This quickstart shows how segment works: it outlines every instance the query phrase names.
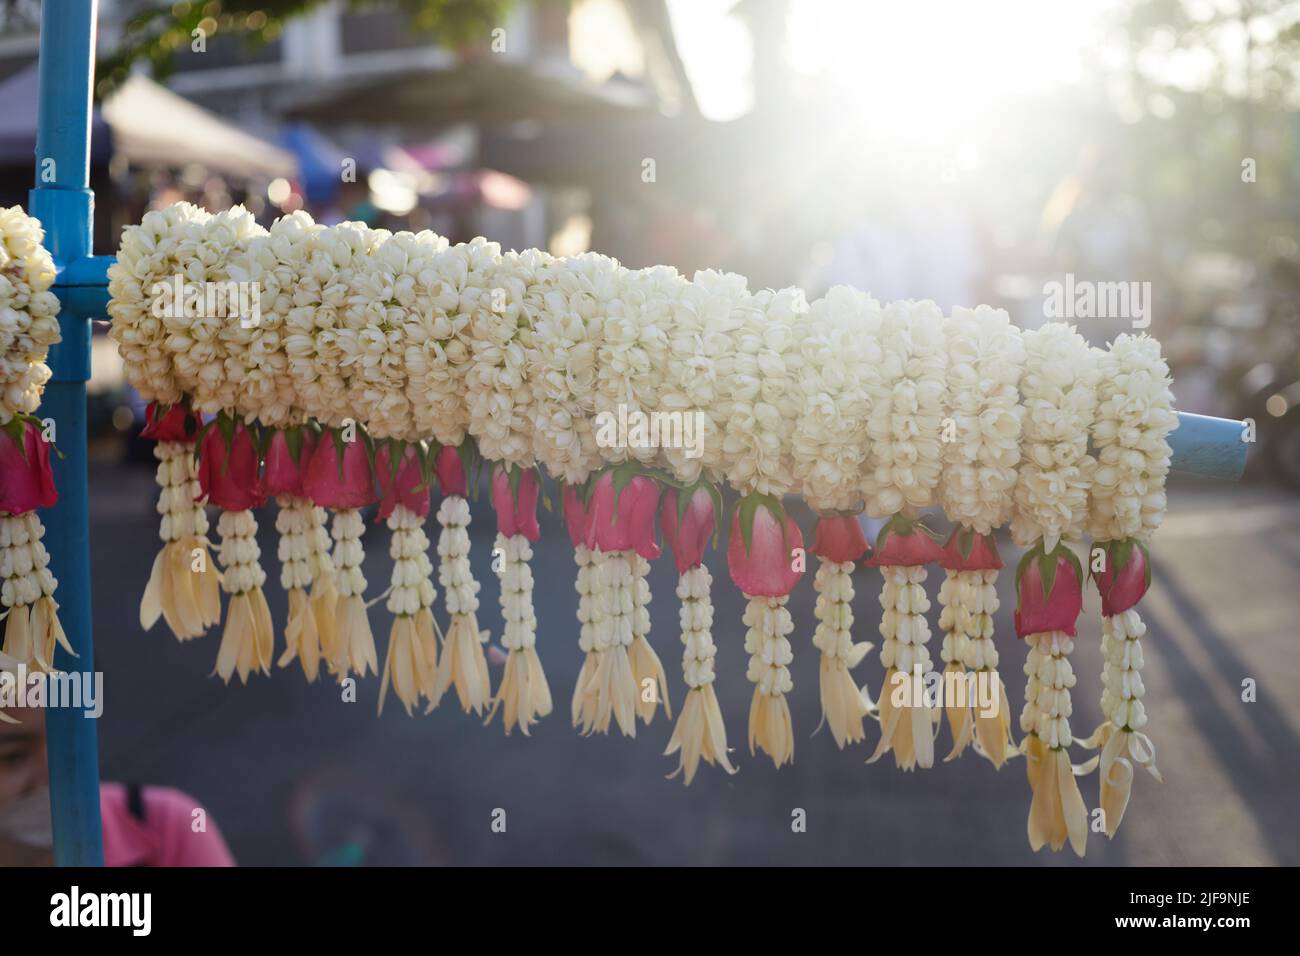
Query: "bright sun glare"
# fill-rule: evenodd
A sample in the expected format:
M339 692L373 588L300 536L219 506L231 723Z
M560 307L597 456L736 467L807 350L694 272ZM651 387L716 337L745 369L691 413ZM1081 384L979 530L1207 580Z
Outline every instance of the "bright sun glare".
M1020 93L1038 93L1075 80L1085 58L1099 55L1099 31L1103 14L1114 6L1114 0L998 0L986 4L967 0L915 0L879 2L868 0L795 0L791 3L786 46L790 66L796 77L817 77L845 90L864 80L889 94L872 99L873 118L927 124L996 111L1006 97ZM669 0L681 51L706 117L732 119L751 105L747 82L752 55L742 27L729 12L736 0ZM874 113L884 104L888 115Z

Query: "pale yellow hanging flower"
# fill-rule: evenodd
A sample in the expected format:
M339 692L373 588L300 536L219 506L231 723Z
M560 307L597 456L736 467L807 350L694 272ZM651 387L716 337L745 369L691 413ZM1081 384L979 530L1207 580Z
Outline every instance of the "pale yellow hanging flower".
M463 711L481 714L491 699L490 679L483 647L489 634L479 628L476 617L479 585L473 578L468 559L469 547L468 527L470 516L468 502L460 495L448 495L441 501L437 516L443 530L437 543L440 557L439 581L446 596L451 623L446 633L441 660L437 669L437 681L430 696L429 710L437 705L447 690L454 686Z
M687 786L692 781L701 759L711 765L716 763L730 775L737 771L729 761L725 727L713 686L715 678L714 663L716 652L711 633L713 611L710 598L711 576L702 564L681 573L676 592L682 603L680 614L682 629L684 679L689 689L665 754L680 753L679 767L670 777L682 773Z
M865 739L863 720L873 711L873 704L852 677L851 670L861 662L873 645L867 642L853 643L851 633L853 618L851 605L854 595L851 576L856 562L821 560L814 581L818 593L815 608L818 623L812 642L821 651L820 672L820 689L823 717L840 748Z
M487 719L491 720L498 707L502 708L505 731L508 735L516 724L526 736L532 724L552 711L551 694L536 649L536 621L533 608L533 577L528 563L533 555L527 536L519 533L508 537L498 533L494 547L504 562L501 572L501 605L504 623L502 642L508 653L503 679Z
M662 663L648 640L650 617L648 606L651 596L647 578L650 570L649 561L635 552L627 552L626 557L633 571L633 641L628 650L629 660L637 690L636 708L638 715L646 725L651 723L657 710L658 704L662 702L666 716L671 720L672 714L665 672Z
M221 538L219 558L224 568L222 585L229 596L225 625L218 654L215 672L227 683L236 672L243 683L254 670L269 675L273 653L273 632L270 613L262 590L265 574L258 561L260 553L256 540L257 523L251 511L223 511L218 521L218 532Z
M437 646L431 609L437 595L431 580L432 566L427 553L429 542L423 531L421 516L403 504L396 504L387 522L391 531L390 554L394 562L387 607L394 616L381 682L378 710L380 714L390 684L409 716L425 692L436 684Z
M747 627L745 649L750 655L747 677L755 686L749 717L749 746L752 755L759 747L768 754L777 768L793 760L794 742L790 711L785 695L794 688L788 665L794 658L788 635L793 631L793 622L786 606L788 595L767 597L746 595L747 605L743 620Z
M335 649L337 654L331 664L331 671L341 679L354 672L359 677L379 672L375 643L363 595L367 582L360 567L364 556L361 539L365 524L357 509L341 509L334 513L331 531L335 544L333 559L337 575L338 598L335 611L337 645Z

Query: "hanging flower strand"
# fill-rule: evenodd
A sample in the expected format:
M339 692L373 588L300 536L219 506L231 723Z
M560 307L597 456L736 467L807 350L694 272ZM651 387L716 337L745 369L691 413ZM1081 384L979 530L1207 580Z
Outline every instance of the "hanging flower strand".
M1103 619L1102 723L1083 745L1099 750L1100 801L1108 837L1113 837L1124 817L1137 767L1145 768L1158 782L1163 779L1155 764L1155 747L1143 729L1148 722L1141 674L1143 655L1140 640L1147 631L1136 607L1151 583L1150 557L1146 541L1162 521L1165 505L1165 486L1171 451L1166 438L1177 425L1168 367L1154 338L1121 334L1099 358L1098 407L1092 437L1099 456L1090 491L1089 527L1094 540L1093 554L1101 553L1101 569L1090 561L1090 573L1101 595Z
M1068 750L1073 740L1068 719L1071 713L1070 689L1076 681L1068 659L1081 606L1081 567L1065 541L1078 539L1087 518L1087 494L1095 463L1086 450L1096 408L1097 365L1092 351L1073 328L1060 323L1050 323L1023 335L1026 357L1020 388L1024 407L1022 462L1018 473L1011 529L1016 544L1027 549L1017 569L1016 631L1030 649L1025 668L1028 684L1020 720L1029 781L1033 792L1028 825L1030 845L1036 851L1047 843L1056 851L1068 841L1080 857L1086 848L1087 818Z
M217 528L220 539L219 557L223 570L221 583L229 598L224 629L214 672L227 683L236 672L244 683L254 670L269 675L274 641L270 612L262 589L266 576L260 564L260 550L256 541L257 522L251 510L264 505L258 478L258 454L255 439L247 426L221 413L209 426L200 446L199 484L208 503L222 509Z
M861 525L856 514L819 515L812 552L820 561L814 581L818 595L814 611L819 622L812 641L821 653L820 672L820 694L823 717L840 749L864 739L863 719L874 710L874 704L849 673L865 658L873 645L868 642L853 642L851 631L853 619L851 604L854 597L852 572L869 548Z
M146 425L140 437L157 441L153 454L160 462L155 476L160 489L157 509L161 517L159 534L165 544L156 559L140 605L141 628L149 630L161 616L177 639L183 641L201 636L220 621L220 576L209 550L207 515L202 504L196 464L195 441L201 426L198 419L183 403L164 410L154 401L146 407Z
M468 558L470 545L468 530L470 517L467 474L472 464L474 453L471 445L464 444L458 448L443 446L436 457L436 471L444 496L437 513L442 529L437 548L440 557L439 580L445 595L450 619L437 672L437 681L428 709L435 707L447 690L454 686L463 711L481 714L492 698L488 668L483 646L489 635L478 627L477 617L479 584L473 577Z
M341 428L326 429L308 461L302 487L314 504L334 512L330 532L334 542L332 561L337 590L332 629L322 631L322 647L330 672L341 681L351 673L361 677L379 672L374 637L368 618L364 593L367 583L361 569L364 556L362 541L364 525L360 510L376 501L369 441L358 425L345 425Z
M947 376L953 436L944 446L944 468L940 486L940 500L948 517L958 524L944 550L942 565L948 573L938 595L941 607L940 626L944 633L945 685L976 691L982 686L992 695L992 714L983 706L973 708L969 693L944 704L954 743L947 760L956 759L970 743L998 769L1015 750L1010 734L1010 705L998 669L999 657L993 641L993 616L999 606L995 584L1002 564L992 532L1009 518L1019 462L1023 411L1019 403L1018 387L1024 362L1024 350L1020 330L1011 324L1007 312L983 306L976 309L955 308L944 326L948 352ZM966 671L975 674L975 684L963 680Z
M536 510L540 488L537 468L500 467L493 471L492 492L498 525L494 557L501 562L501 605L504 623L502 642L508 653L503 678L487 718L491 720L498 708L502 708L504 729L508 735L517 722L524 735L529 734L529 726L552 711L552 698L536 649L536 620L533 598L533 579L529 562L532 556L531 544L540 539Z
M334 574L327 548L321 549L324 513L306 495L303 482L306 467L318 443L316 432L307 426L300 425L272 432L265 458L261 489L265 496L275 499L278 507L276 527L279 534L278 555L281 566L281 584L288 597L288 617L285 628L286 646L278 662L284 668L295 660L299 661L308 682L314 682L318 675L324 647L331 647L329 636L322 638L322 626L333 630L333 603L328 608L329 623L321 625L322 602L311 598L325 576Z
M936 718L924 682L931 663L926 644L931 633L925 615L930 606L924 590L925 565L940 560L940 549L915 519L920 509L933 504L942 471L942 422L946 401L946 355L942 315L932 301L891 303L878 314L868 314L868 330L879 333L882 357L880 380L872 385L872 403L866 426L871 439L870 466L861 483L868 514L890 519L878 536L875 555L866 563L882 570L881 661L887 671L878 702L882 738L868 763L892 750L900 769L929 768L933 762L933 724Z
M704 551L715 532L717 515L721 510L721 497L711 485L699 484L692 489L668 489L663 497L659 512L660 526L672 552L679 575L677 593L681 603L680 613L684 679L689 689L664 756L680 753L678 769L671 776L681 773L687 786L691 783L701 759L711 765L716 763L730 775L737 771L729 761L725 726L714 689L716 648L712 639L711 576L703 564Z
M751 755L759 748L766 752L778 768L794 758L794 741L791 717L786 695L794 688L788 666L794 658L788 637L794 626L786 606L789 595L803 574L795 553L803 548L803 539L798 526L775 497L753 493L742 499L733 512L728 548L729 575L748 601L743 620L746 626L745 649L750 656L747 677L756 686L750 707L748 738Z
M381 498L376 520L386 521L391 532L390 555L393 560L392 580L387 599L387 607L394 617L383 668L378 706L380 714L390 685L409 716L423 696L431 696L436 686L437 634L431 608L437 596L432 580L433 566L428 554L429 542L422 526L430 511L430 469L422 447L392 441L376 452L376 467Z

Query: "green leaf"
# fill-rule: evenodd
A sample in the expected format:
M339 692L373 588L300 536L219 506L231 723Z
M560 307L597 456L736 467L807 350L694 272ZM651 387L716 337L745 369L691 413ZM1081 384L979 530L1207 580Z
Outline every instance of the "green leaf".
M301 465L301 455L305 437L304 430L301 426L294 426L284 431L286 446L295 465Z
M958 539L959 551L964 561L969 559L973 547L974 539L974 530L968 527L962 527L958 534Z
M1048 554L1040 552L1037 562L1039 570L1044 600L1049 600L1054 585L1057 569L1057 551Z
M1019 560L1015 576L1015 582L1018 593L1021 580L1030 563L1034 559L1037 554L1041 554L1042 548L1041 543L1026 551Z
M1152 580L1152 569L1150 555L1147 545L1143 542L1137 540L1136 544L1140 548L1145 559L1144 566L1144 581L1145 589L1149 590Z
M331 429L330 432L333 444L336 454L336 462L338 478L342 482L344 475L344 470L343 463L346 443L343 438L341 429Z

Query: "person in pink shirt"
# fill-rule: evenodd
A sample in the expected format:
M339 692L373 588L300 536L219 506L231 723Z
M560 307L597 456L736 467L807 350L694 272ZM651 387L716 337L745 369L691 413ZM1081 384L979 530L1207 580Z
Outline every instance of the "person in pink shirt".
M146 867L234 866L234 860L214 821L198 803L174 788L103 783L100 790L105 865ZM40 708L10 708L0 712L18 722L0 721L0 866L49 866L53 859L44 713Z

